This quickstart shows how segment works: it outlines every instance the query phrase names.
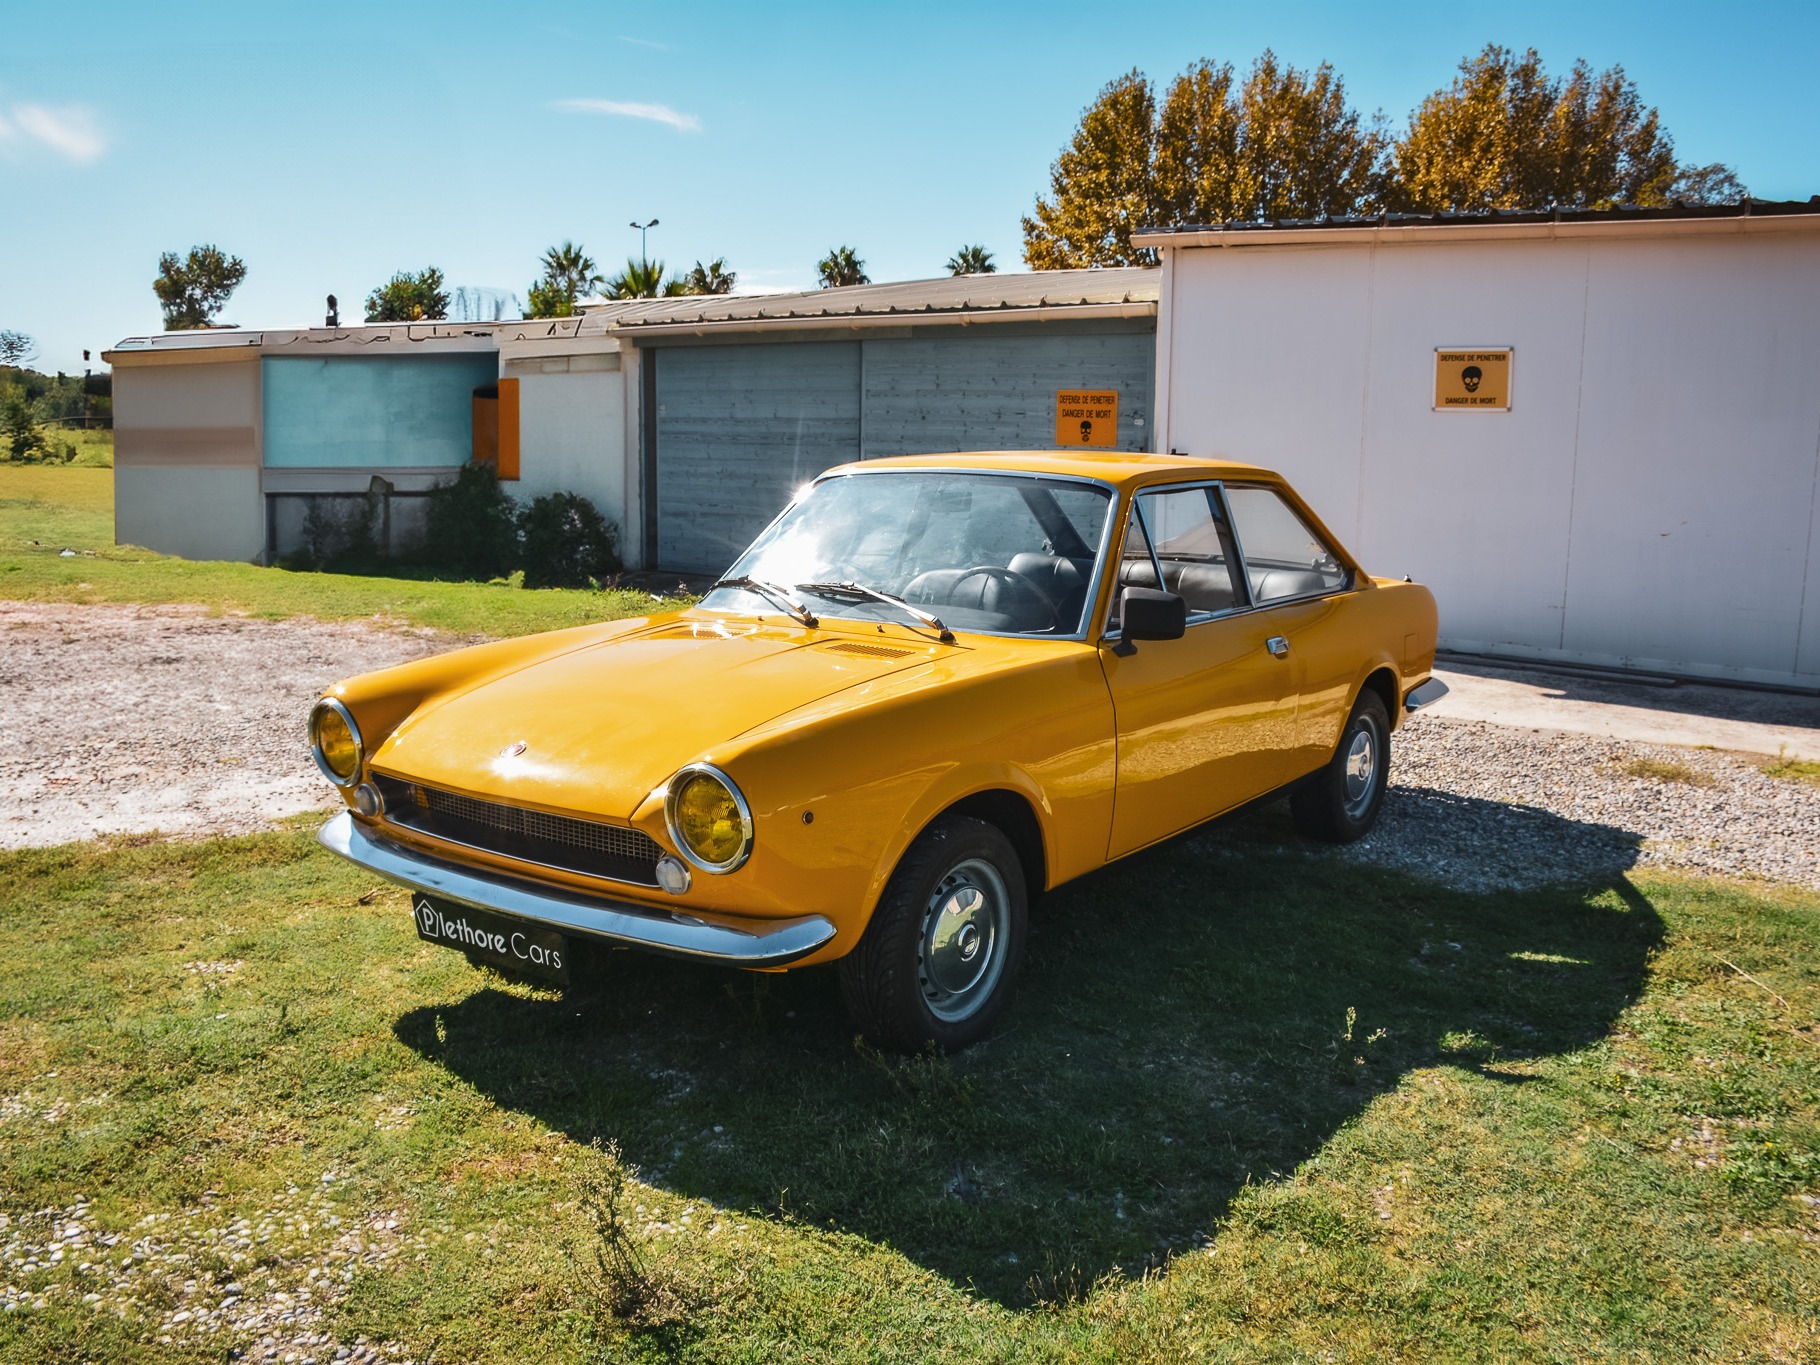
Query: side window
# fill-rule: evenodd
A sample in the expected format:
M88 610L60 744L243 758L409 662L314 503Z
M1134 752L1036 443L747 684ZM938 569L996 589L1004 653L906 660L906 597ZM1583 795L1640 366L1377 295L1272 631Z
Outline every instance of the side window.
M1133 586L1151 588L1160 587L1149 540L1134 503L1126 521L1108 620L1108 629L1114 631L1120 628L1120 594L1124 588Z
M1118 575L1118 589L1132 586L1165 589L1183 596L1189 616L1221 612L1241 604L1231 569L1230 536L1214 489L1206 485L1188 488L1150 491L1139 495L1127 525ZM1115 592L1112 627L1117 629L1117 600Z
M1350 576L1330 547L1315 534L1297 512L1271 488L1228 485L1226 494L1254 601L1260 604L1290 598L1342 591L1350 586Z
M1239 604L1229 565L1227 549L1229 538L1213 488L1201 487L1143 493L1138 500L1152 535L1155 553L1168 589L1184 597L1189 615L1226 611Z

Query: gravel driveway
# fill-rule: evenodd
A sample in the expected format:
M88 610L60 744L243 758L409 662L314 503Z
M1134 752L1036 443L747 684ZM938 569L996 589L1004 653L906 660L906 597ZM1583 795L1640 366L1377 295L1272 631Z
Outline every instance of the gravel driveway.
M383 667L448 648L446 636L361 623L211 616L202 608L0 603L0 848L53 844L124 832L215 834L256 830L278 816L333 804L333 792L313 766L304 733L309 708L324 686L353 673Z
M450 642L432 632L358 623L212 617L201 609L0 603L0 847L51 844L115 832L209 834L255 830L280 815L336 804L308 756L303 730L309 705L324 686L341 677L436 652ZM1820 788L1763 775L1761 759L1718 751L1600 739L1423 715L1396 735L1392 785L1379 829L1342 856L1421 874L1463 889L1515 887L1614 872L1639 864L1820 886Z

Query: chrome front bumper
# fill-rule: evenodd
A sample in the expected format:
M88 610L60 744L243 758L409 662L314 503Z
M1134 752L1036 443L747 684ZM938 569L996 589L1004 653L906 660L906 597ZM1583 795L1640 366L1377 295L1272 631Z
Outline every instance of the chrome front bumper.
M1413 713L1431 705L1445 697L1450 691L1446 684L1438 679L1432 678L1408 692L1404 704L1406 712Z
M389 881L470 907L514 917L568 935L690 959L744 967L779 967L804 958L827 942L836 930L826 918L815 915L780 921L755 921L749 931L631 902L576 893L458 864L396 842L364 826L345 811L330 819L317 839L327 849Z

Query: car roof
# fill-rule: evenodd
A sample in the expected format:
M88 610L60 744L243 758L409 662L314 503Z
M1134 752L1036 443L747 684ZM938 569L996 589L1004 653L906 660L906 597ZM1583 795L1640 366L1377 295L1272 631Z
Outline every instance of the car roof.
M1251 464L1198 457L1137 452L1072 450L970 452L883 457L832 467L824 476L891 469L945 469L1027 473L1098 480L1118 486L1187 479L1278 478L1273 472Z

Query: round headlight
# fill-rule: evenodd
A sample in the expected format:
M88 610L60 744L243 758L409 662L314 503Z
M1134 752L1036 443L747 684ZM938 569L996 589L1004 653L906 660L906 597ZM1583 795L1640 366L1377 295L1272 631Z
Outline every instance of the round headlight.
M311 713L309 726L312 749L318 767L331 782L344 789L358 780L364 752L359 729L346 707L336 699L325 698L318 701Z
M665 804L669 831L683 855L700 869L713 873L728 873L740 867L749 855L753 838L753 825L749 808L737 788L722 772L708 765L694 765L679 772L670 784Z

